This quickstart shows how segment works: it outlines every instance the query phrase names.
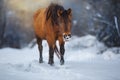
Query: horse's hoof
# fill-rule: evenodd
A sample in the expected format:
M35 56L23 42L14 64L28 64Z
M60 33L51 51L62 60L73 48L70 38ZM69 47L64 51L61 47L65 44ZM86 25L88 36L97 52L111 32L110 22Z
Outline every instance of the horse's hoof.
M54 62L50 61L47 63L51 65L51 66L54 65Z
M43 61L39 61L39 63L43 63Z
M60 65L64 65L64 60L60 60Z
M43 63L43 60L41 59L40 58L39 63Z

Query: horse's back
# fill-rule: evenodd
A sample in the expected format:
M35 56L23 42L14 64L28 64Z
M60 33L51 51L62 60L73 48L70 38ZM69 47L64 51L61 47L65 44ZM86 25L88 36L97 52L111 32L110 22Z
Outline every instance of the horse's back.
M35 12L34 17L34 28L36 36L43 38L45 34L44 30L45 18L45 10L47 9L42 8L44 9L40 9Z
M36 11L34 15L34 21L40 13L41 11L41 9L40 9Z

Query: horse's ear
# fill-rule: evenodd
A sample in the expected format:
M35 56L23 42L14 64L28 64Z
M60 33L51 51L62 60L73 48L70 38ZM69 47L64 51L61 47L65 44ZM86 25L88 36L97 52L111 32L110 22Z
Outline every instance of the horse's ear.
M58 16L62 16L60 15L64 12L62 10L58 10L57 13Z
M67 11L68 15L71 15L72 13L72 9L70 7Z

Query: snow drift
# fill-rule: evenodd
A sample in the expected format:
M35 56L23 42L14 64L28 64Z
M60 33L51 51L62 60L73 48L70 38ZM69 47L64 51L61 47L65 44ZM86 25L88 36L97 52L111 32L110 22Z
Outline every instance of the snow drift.
M118 48L108 48L98 41L97 40L94 36L88 35L87 36L79 37L74 37L70 40L72 41L67 42L65 46L66 50L65 55L65 61L66 61L65 65L61 66L57 57L55 55L55 62L54 66L51 66L47 64L48 60L48 47L46 41L43 42L43 54L44 62L43 64L39 64L38 61L39 53L37 48L37 44L33 49L27 48L19 50L16 49L6 48L0 50L0 80L120 80L120 69L119 71L120 63L120 49Z

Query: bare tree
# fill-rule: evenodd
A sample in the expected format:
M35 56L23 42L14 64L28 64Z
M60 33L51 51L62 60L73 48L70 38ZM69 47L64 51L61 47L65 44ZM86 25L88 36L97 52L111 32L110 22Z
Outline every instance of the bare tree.
M0 49L2 47L3 43L4 39L3 41L5 30L5 26L6 22L5 18L6 20L5 15L5 9L4 0L0 0Z

